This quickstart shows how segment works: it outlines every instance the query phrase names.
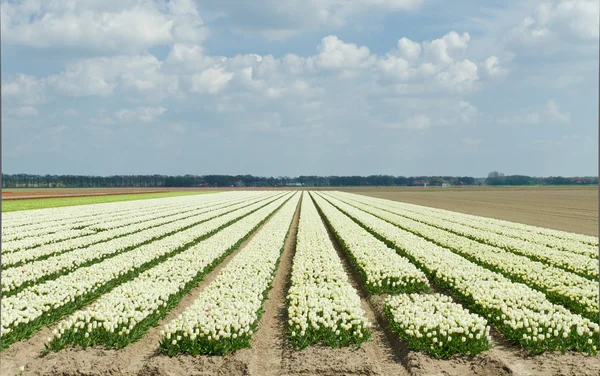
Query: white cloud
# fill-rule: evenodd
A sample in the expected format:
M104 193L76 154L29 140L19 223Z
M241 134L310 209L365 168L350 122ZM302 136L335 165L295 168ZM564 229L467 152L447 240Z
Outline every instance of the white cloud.
M411 41L410 39L403 37L398 42L398 48L399 54L403 57L407 59L415 59L419 57L421 53L421 47L419 43Z
M192 86L191 90L194 92L201 93L215 94L225 89L233 76L233 73L225 71L225 69L221 67L217 68L210 68L205 70L199 74L194 74L192 77Z
M599 40L599 35L600 23L599 19L600 15L599 5L597 0L555 0L540 2L532 13L524 18L520 25L512 30L512 36L524 44L535 44L545 42L555 42L558 40Z
M470 39L470 35L465 32L461 35L452 30L451 32L443 36L442 38L431 41L427 41L422 44L425 52L426 57L435 63L439 63L450 64L454 61L450 54L458 50L463 50L467 49Z
M571 113L561 111L560 107L556 101L552 99L547 101L544 111L531 112L526 114L516 115L508 117L501 117L496 120L500 124L525 124L534 125L539 124L543 121L550 123L568 123L571 118Z
M45 93L45 83L43 79L39 79L31 75L17 74L17 75L8 79L3 82L2 89L2 99L21 104L28 105L33 105L45 102L46 98Z
M67 69L59 74L48 77L47 82L58 91L66 95L75 97L96 96L106 97L112 94L119 87L126 92L134 92L150 98L161 98L176 92L178 88L178 81L177 76L164 74L161 70L163 63L154 56L147 54L145 55L105 57L75 60L67 65Z
M393 78L402 80L410 78L416 73L414 69L411 69L411 64L407 60L393 56L389 56L385 58L378 61L378 67L383 71L386 76Z
M490 56L485 60L484 65L485 71L489 76L496 77L503 76L507 74L509 69L500 67L498 57L494 56Z
M551 99L547 102L546 107L546 112L549 116L551 120L562 123L565 123L570 121L571 116L569 112L561 112L560 108L557 102Z
M318 31L332 31L347 25L352 21L357 21L366 16L377 16L382 17L392 12L403 12L416 10L425 0L290 0L286 1L272 0L241 1L233 0L199 0L201 8L223 14L232 25L232 32L241 35L257 35L273 41L281 41L305 32Z
M470 103L466 101L460 101L458 107L459 113L458 118L458 122L462 123L467 124L473 123L479 115L477 108Z
M2 27L3 43L36 48L64 48L76 50L80 53L84 50L97 50L107 52L143 51L153 46L182 42L199 42L205 39L207 32L193 2L189 0L171 0L165 8L158 2L145 0L101 1L32 1L12 3L2 2Z
M462 61L451 65L447 70L437 73L435 77L436 82L442 87L450 91L454 91L460 93L476 90L478 78L479 80L477 65L468 59Z
M326 69L346 69L363 68L372 65L375 61L375 57L371 56L369 48L362 46L360 47L353 43L345 43L336 36L330 35L321 40L318 50L319 52L314 61L318 67Z
M139 107L132 109L123 109L117 112L115 115L120 121L125 122L139 121L148 123L155 121L159 117L163 115L167 110L163 107Z

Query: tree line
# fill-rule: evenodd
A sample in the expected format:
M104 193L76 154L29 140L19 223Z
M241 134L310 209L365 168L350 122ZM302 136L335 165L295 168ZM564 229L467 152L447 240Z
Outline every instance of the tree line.
M320 187L367 186L463 186L486 185L490 186L519 185L598 185L598 177L534 177L519 175L506 175L494 171L485 178L442 176L415 176L409 177L385 175L357 176L337 176L261 177L249 175L181 175L177 176L157 175L125 175L103 176L71 175L2 174L2 188L84 188L125 187L229 187L233 186L276 187L296 185Z

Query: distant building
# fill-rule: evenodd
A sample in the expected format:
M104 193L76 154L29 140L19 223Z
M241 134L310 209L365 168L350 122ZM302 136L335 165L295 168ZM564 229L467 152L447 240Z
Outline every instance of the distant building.
M413 182L413 186L422 186L426 187L427 186L427 182L424 180L416 180Z
M303 186L303 184L298 182L289 182L291 183L286 183L286 186L292 186L299 187Z
M237 187L245 187L245 185L243 181L241 180L237 180L239 181L234 182L234 186Z
M442 185L442 187L448 187L452 185L448 182L443 182Z

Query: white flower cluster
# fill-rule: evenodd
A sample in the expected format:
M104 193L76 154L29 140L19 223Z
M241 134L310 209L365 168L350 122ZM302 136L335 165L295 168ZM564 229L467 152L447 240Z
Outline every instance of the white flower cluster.
M32 261L42 257L47 257L55 254L69 251L74 249L86 247L98 243L104 242L114 238L137 232L153 227L173 222L177 220L189 218L193 216L224 208L230 205L232 201L228 201L216 205L212 204L193 205L189 211L175 210L166 216L162 216L161 213L156 213L156 218L152 220L98 233L44 245L11 253L5 255L3 262L6 266L16 265ZM233 200L234 203L240 200Z
M495 324L498 329L509 338L534 352L541 352L547 350L574 350L593 354L597 352L599 329L599 325L558 305L552 304L543 293L534 290L524 284L512 282L501 275L484 268L445 248L436 245L381 219L333 198L332 202L371 230L393 243L415 262L424 271L435 276L435 283L473 303L470 308L475 312L485 317Z
M83 220L78 217L47 223L45 227L40 229L36 226L31 230L27 226L13 227L8 230L19 230L5 237L3 233L2 245L5 252L13 252L59 241L95 233L100 230L119 227L176 213L192 210L198 206L207 206L211 201L205 200L191 204L187 199L185 202L172 202L168 205L144 205L138 208L133 208L126 210L111 210L109 203L106 211Z
M343 245L350 254L352 260L363 274L364 282L368 290L372 293L392 293L421 291L428 288L428 281L425 275L408 260L387 246L317 194L312 193L312 196Z
M31 210L10 212L3 214L2 229L3 233L8 235L38 229L40 230L75 223L86 223L97 218L102 218L107 219L111 216L106 214L118 215L156 207L168 206L175 204L189 204L200 203L208 200L212 200L217 196L224 198L231 193L220 193L217 195L201 195L181 196L164 198L108 203Z
M399 215L403 217L414 219L469 238L475 239L481 242L502 248L518 254L526 256L532 259L550 264L596 280L598 276L598 262L597 257L591 258L587 255L583 255L556 249L547 246L526 241L454 223L442 220L437 220L423 215L419 215L402 212L398 214L393 214L385 204L375 204L376 206L367 205L357 201L353 201L353 205L372 213L372 210L378 210L376 215L387 220L390 218L395 218Z
M466 225L471 227L528 241L575 253L586 255L592 258L597 258L598 237L572 233L490 218L472 215L435 208L375 198L340 192L344 196L361 202L373 204L377 203L386 205L389 210L403 214L410 212L426 215L431 218L435 218L455 223ZM394 210L400 208L400 212Z
M346 346L352 343L359 343L367 339L370 325L360 305L360 296L350 284L341 262L316 209L308 194L303 195L297 238L296 251L293 262L290 287L287 298L288 304L288 329L291 343L297 347L304 347L314 343L323 342L331 346Z
M438 294L404 294L388 297L384 304L384 310L392 328L408 345L413 350L424 350L437 357L445 358L457 353L474 355L489 348L489 334L490 328L487 324L487 320L466 310L459 304L454 303L451 298Z
M17 294L2 298L1 305L3 310L0 334L0 340L14 330L18 331L13 335L17 337L28 331L26 325L48 312L54 311L70 303L75 303L82 297L94 293L108 284L113 283L128 273L133 273L141 267L190 243L219 229L228 223L244 216L266 204L262 201L199 224L190 228L171 235L87 267L79 268L54 280L50 280L27 288ZM278 193L272 197L279 197ZM20 324L25 326L17 328Z
M559 238L545 234L502 226L478 220L479 217L475 217L455 212L439 213L427 207L409 204L398 203L402 205L395 206L393 211L400 214L410 216L417 214L425 216L420 218L431 220L437 219L436 226L440 224L449 222L468 226L477 229L543 245L557 249L587 256L591 258L597 258L597 246L571 239ZM439 222L440 219L445 222Z
M272 281L279 258L301 194L297 194L274 215L220 273L217 277L183 313L164 327L164 333L161 345L163 352L172 355L182 352L194 354L223 354L249 345L251 336L257 325L258 317L267 289Z
M518 255L500 248L491 246L402 216L393 214L381 209L356 202L354 206L442 246L446 247L478 264L492 269L518 282L523 282L534 288L547 294L549 298L566 307L591 319L596 320L599 314L598 291L598 283L594 281L556 267L532 260L527 257Z
M118 230L112 230L100 233L104 234L112 232L112 240L91 245L85 248L81 248L14 268L4 270L1 283L3 292L9 292L17 289L24 284L39 280L47 276L59 273L64 273L77 268L81 265L95 260L99 261L114 254L134 247L160 237L177 232L184 228L215 218L261 200L253 199L242 203L233 205L226 203L220 206L209 209L198 209L196 215L172 222L168 219L163 219L147 222L143 225L135 225L128 227L128 234L136 227L138 231L126 236L117 236ZM31 252L20 252L5 256L9 265L15 263L19 256L26 256L33 257L40 254ZM155 226L148 228L141 228L151 223ZM166 224L160 225L162 221L170 221Z
M206 271L237 245L244 237L248 235L290 196L285 196L269 204L194 246L146 271L134 279L119 286L101 297L88 307L75 313L59 323L48 346L56 351L69 343L74 344L89 345L101 343L111 347L115 346L122 347L144 334L146 328L158 321L157 312L161 309L165 311L176 296L182 294L183 290L191 288L188 284L195 282L204 275ZM144 324L141 330L136 326Z
M96 230L86 229L67 229L65 230L61 230L53 233L9 241L2 241L2 250L7 253L11 253L45 244L52 243L68 239L79 237L96 233Z

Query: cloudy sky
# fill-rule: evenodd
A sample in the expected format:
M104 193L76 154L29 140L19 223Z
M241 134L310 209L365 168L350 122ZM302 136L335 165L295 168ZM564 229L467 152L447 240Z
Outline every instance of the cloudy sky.
M4 173L79 174L250 174L272 176L373 174L486 176L489 171L540 176L561 175L598 175L598 80L599 0L514 1L494 0L253 0L4 0L1 4L2 62L2 168Z

